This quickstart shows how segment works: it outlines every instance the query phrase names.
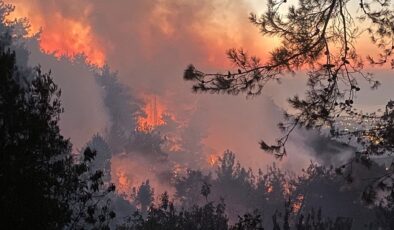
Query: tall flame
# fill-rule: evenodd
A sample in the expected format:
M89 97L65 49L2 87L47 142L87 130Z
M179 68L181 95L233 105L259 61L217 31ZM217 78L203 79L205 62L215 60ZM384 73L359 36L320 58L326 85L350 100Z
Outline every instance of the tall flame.
M143 131L147 132L157 127L165 124L165 121L163 120L163 116L165 112L165 108L164 106L158 99L155 95L152 95L144 98L146 103L144 108L143 109L145 113L145 116L142 116L138 117L137 122L137 128L139 131Z
M213 153L208 156L208 160L207 160L209 165L212 167L216 165L217 165L219 158L219 156L217 154Z
M115 181L117 192L120 194L126 194L130 192L131 190L132 185L130 180L127 176L125 170L121 168L117 168L116 174L117 180Z
M296 199L294 203L293 202L292 209L294 213L296 213L300 212L303 205L304 197L304 195L300 194L296 197Z

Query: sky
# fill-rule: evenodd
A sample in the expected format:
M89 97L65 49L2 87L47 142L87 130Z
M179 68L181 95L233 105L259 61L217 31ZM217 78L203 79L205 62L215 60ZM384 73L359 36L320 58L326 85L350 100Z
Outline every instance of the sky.
M263 167L274 160L272 156L264 153L259 149L258 141L263 138L273 141L279 134L275 124L281 120L281 108L286 108L286 99L295 93L302 94L305 81L302 72L292 76L285 76L282 84L273 83L268 85L262 96L247 100L243 95L233 96L192 94L190 83L182 81L182 74L187 65L191 63L207 71L217 71L232 67L224 54L228 48L243 48L252 54L261 57L263 61L274 47L280 43L280 39L262 37L254 26L249 23L248 16L250 12L261 13L264 9L265 1L257 0L133 0L117 0L113 1L99 0L6 0L16 6L13 17L26 17L30 23L30 35L41 31L39 45L41 50L59 57L63 55L71 57L78 53L84 53L88 61L97 66L109 65L113 71L117 71L121 81L147 102L155 95L163 111L172 115L179 121L190 122L192 117L197 117L206 134L204 143L211 152L219 154L227 149L233 150L242 164L254 168ZM72 139L75 145L80 148L94 132L101 132L110 121L100 99L100 89L82 75L89 75L88 70L66 70L40 55L38 51L32 51L32 65L40 63L43 67L56 69L57 81L64 92L63 102L66 110L62 128L63 132ZM292 154L281 163L290 169L298 169L309 164L310 150L303 143L302 137L296 135L290 144ZM376 108L391 97L389 84L383 84L381 91L360 95L359 102L366 109ZM387 69L373 70L382 82L394 83ZM94 117L88 116L91 110L95 111ZM81 124L87 125L84 131L80 129Z

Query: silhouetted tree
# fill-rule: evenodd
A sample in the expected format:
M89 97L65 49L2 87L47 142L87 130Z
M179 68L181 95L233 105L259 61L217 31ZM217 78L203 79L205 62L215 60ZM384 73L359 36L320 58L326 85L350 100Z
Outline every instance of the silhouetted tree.
M124 151L125 146L128 142L132 133L137 129L137 117L143 113L140 107L142 102L129 93L129 89L118 80L117 73L110 70L109 66L105 65L97 74L96 79L103 89L104 93L104 102L110 114L111 122L111 126L106 134L106 138L112 150L115 154Z
M154 161L158 161L158 162L167 160L168 154L162 150L162 145L165 141L163 137L159 133L154 130L149 131L145 132L146 131L140 131L136 130L137 131L132 131L126 146L125 147L126 152L129 153L136 154L142 156L147 159Z
M108 203L107 194L114 191L114 186L103 186L101 171L89 171L89 165L96 153L88 149L79 157L71 154L72 144L61 135L58 124L60 115L63 110L60 101L61 92L53 81L49 73L42 73L39 67L32 69L26 66L18 67L16 59L15 44L20 44L19 48L23 49L18 36L14 36L15 23L10 25L5 22L5 16L12 11L14 7L4 4L1 0L0 5L0 154L0 198L1 226L16 229L62 229L66 228L77 229L82 225L86 227L108 228L109 221L116 215L111 210Z
M393 51L394 29L394 12L390 0L359 0L357 5L353 1L337 0L318 0L314 1L306 0L299 0L295 5L285 0L268 0L267 8L264 14L259 17L254 14L250 14L250 21L259 28L262 34L281 38L282 44L272 51L268 59L263 62L257 57L251 56L243 50L230 49L227 53L229 58L237 68L224 73L205 73L196 69L193 65L188 66L184 73L184 79L194 81L193 91L198 92L223 93L234 94L245 93L249 96L259 95L267 83L273 80L279 80L283 73L294 73L302 67L307 71L308 80L305 98L294 96L288 100L295 112L285 114L285 122L279 124L279 128L284 132L283 136L277 139L276 144L268 144L264 141L260 142L261 149L271 152L278 158L282 158L286 153L286 143L290 135L296 127L314 128L318 130L328 127L333 137L343 141L353 140L358 150L355 154L354 160L368 167L373 156L393 153L394 147L394 102L390 100L387 104L382 113L365 114L353 106L355 98L360 91L359 80L366 80L374 90L380 83L374 79L372 75L364 70L364 62L356 48L356 44L359 40L361 30L365 28L371 39L372 43L376 45L379 53L378 57L365 56L371 65L382 65L389 62L394 69ZM392 184L393 178L393 168L374 181L364 197L369 198L380 189L378 184ZM345 129L339 124L342 118L350 118L363 124L353 129ZM358 12L350 11L351 4L358 8ZM351 168L349 163L344 166Z
M355 222L355 226L360 227L373 221L373 215L374 209L365 207L361 199L364 187L369 183L363 179L363 178L374 173L378 175L380 174L382 169L376 165L369 171L365 172L361 165L352 170L356 172L352 178L347 178L347 180L353 180L353 184L348 184L346 179L337 176L333 167L327 167L311 164L304 172L304 174L299 176L295 185L295 189L292 194L293 202L297 204L300 213L305 212L309 212L311 209L321 207L325 211L325 215L330 217L339 216L354 217Z
M242 216L239 216L238 222L235 225L230 228L232 230L264 230L263 226L262 217L258 210L256 210L252 213L247 213Z
M201 207L196 205L188 209L182 209L181 211L177 211L172 201L169 201L169 197L167 193L163 193L160 202L157 206L151 204L151 206L145 218L144 219L144 214L137 211L129 218L127 222L117 227L120 229L141 230L149 229L178 230L188 229L193 230L206 230L210 229L221 230L228 230L228 219L225 214L225 206L222 200L216 205L212 202L207 203Z
M90 166L96 155L96 152L91 150L88 146L83 153L83 157L79 159L79 163L73 162L73 167L76 174L67 175L70 177L71 183L65 188L68 193L67 201L72 212L71 221L68 223L66 228L73 229L84 229L88 227L91 227L95 229L109 229L110 221L115 218L116 214L112 209L111 201L108 195L115 191L115 186L104 181L103 171L99 170L94 171Z
M376 228L389 229L394 229L394 190L392 187L390 192L390 190L386 190L386 191L389 195L387 196L388 202L388 207L384 204L379 205L376 212L376 222L372 225Z
M175 194L175 198L180 201L183 207L188 208L192 207L194 205L198 205L203 203L203 201L199 189L202 188L203 183L205 182L210 184L212 179L210 175L204 175L201 171L195 170L187 170L186 175L175 179L174 186L176 190Z
M111 162L112 152L109 146L102 136L99 134L95 134L92 138L87 144L87 145L90 149L94 149L97 153L94 159L89 166L92 171L102 170L103 174L103 180L108 183L111 181Z
M336 215L331 215L327 217L323 217L322 210L313 208L312 202L308 208L300 208L295 206L292 194L281 194L281 199L276 199L276 205L274 210L266 208L265 203L260 207L256 208L251 212L238 211L237 218L232 219L227 216L229 212L228 207L238 203L236 196L228 199L229 205L225 205L224 200L220 198L216 200L208 202L199 202L204 205L195 205L188 207L182 205L180 210L170 199L166 192L161 195L158 203L151 203L149 210L145 214L141 210L136 212L127 219L126 223L120 225L118 229L229 229L233 230L238 229L261 229L288 230L292 229L297 230L326 230L349 229L352 227L363 230L364 222L354 224L355 221L361 222L359 218L365 218L372 221L374 217L362 216L358 217L358 213L348 217L339 217ZM190 179L186 176L179 181L183 186L175 188L183 189L183 193L182 200L190 194L194 196L188 188L193 188L194 191L200 191L200 198L196 197L193 199L200 200L205 197L207 193L205 188L204 177L202 173L198 171L192 171L188 174L195 179ZM332 178L326 177L325 173L320 174L318 170L329 173L330 169L322 170L324 169L312 164L306 171L312 181L317 181L322 188L315 193L321 193L327 185L321 182L327 179L329 183ZM336 187L337 193L332 197L327 196L328 202L337 202L338 206L345 205L336 209L344 208L358 198L355 197L349 198L345 191L345 197L349 202L336 201L338 197L342 196L340 187ZM274 166L264 174L265 178L283 178L286 183L277 185L286 187L289 179L286 175ZM248 185L255 189L252 196L246 197L249 201L244 203L257 203L255 206L261 205L260 201L265 199L253 184ZM222 185L215 182L216 178L214 174L209 180L212 185L210 193L219 192L220 195L226 195L224 190L216 187ZM289 181L300 187L304 187L308 185L308 176L305 176L294 182ZM376 222L371 222L370 229L377 229L385 224ZM263 214L272 219L263 222ZM299 192L296 188L289 191L295 195ZM245 197L245 192L239 192L238 197ZM240 186L240 184L233 182L232 186ZM305 194L304 201L308 199L309 194ZM178 190L177 192L175 198L179 199ZM335 177L337 182L342 178ZM185 186L185 181L188 181L188 186ZM268 197L272 194L268 190ZM347 186L346 182L340 185ZM252 184L253 180L247 180ZM367 215L373 215L372 211ZM279 174L274 176L271 174ZM246 213L243 215L238 213Z
M205 197L206 201L208 201L208 197L211 191L211 185L208 183L204 181L202 186L201 189L201 194Z
M69 224L72 226L83 217L90 224L104 224L107 220L105 216L97 215L98 221L94 215L99 204L99 200L92 203L96 195L105 200L106 194L113 191L113 185L107 190L102 191L102 171L89 173L88 164L96 154L88 149L84 153L84 157L77 162L71 154L71 143L62 137L58 126L59 116L62 110L59 98L60 92L52 80L49 74L42 74L39 68L35 68L35 76L31 82L27 81L15 64L15 53L0 46L0 142L1 162L0 183L2 188L1 195L1 204L3 223L16 228L60 229ZM93 209L86 215L80 215L80 211L84 213L87 208ZM75 212L77 207L82 208ZM114 214L109 214L113 218Z
M146 214L149 206L151 205L154 200L154 190L151 186L149 182L149 180L147 180L141 184L138 188L139 189L133 188L133 192L132 196L133 196L135 201L137 205L140 205L140 209L142 214Z

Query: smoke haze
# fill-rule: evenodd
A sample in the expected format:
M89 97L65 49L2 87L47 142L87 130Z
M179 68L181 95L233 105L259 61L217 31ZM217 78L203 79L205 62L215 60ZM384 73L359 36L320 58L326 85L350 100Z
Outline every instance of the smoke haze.
M77 148L81 148L93 134L105 132L111 125L113 119L103 101L104 97L103 89L98 85L93 72L88 67L63 59L58 60L47 54L41 54L40 49L57 57L64 56L73 58L78 52L83 52L88 62L101 67L106 63L116 72L120 82L132 90L131 94L145 103L145 113L152 97L156 97L163 114L169 115L177 124L170 130L187 145L196 141L194 152L200 151L196 158L205 158L211 154L220 155L227 149L234 151L241 164L254 169L262 168L274 161L273 157L260 151L258 143L262 138L268 141L274 141L280 134L275 125L281 120L286 98L294 93L299 93L305 82L298 77L286 80L282 86L269 85L265 94L261 97L250 99L240 96L236 97L224 95L198 95L191 93L189 83L180 80L184 69L190 62L209 71L231 67L224 52L231 47L242 48L264 59L278 40L263 38L259 35L258 30L249 23L248 14L262 9L260 1L196 1L167 0L137 1L118 0L115 4L104 0L92 1L63 0L55 1L38 1L13 0L9 2L16 6L15 17L27 17L31 23L31 34L42 29L38 43L29 44L31 52L31 65L40 64L46 69L52 68L55 79L63 91L62 99L65 110L61 125L63 133L70 138ZM314 151L304 145L304 139L296 133L289 142L288 150L292 153L280 163L288 168L296 171L309 164L309 159L315 156ZM169 155L170 158L178 159L183 157Z

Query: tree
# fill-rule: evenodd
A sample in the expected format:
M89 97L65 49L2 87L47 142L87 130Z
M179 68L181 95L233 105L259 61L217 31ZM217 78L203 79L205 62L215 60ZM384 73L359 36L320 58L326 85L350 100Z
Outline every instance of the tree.
M122 152L127 144L132 133L137 129L136 118L143 113L140 107L142 102L129 93L129 89L118 80L116 72L112 72L107 64L101 69L100 73L95 74L98 84L104 89L104 102L110 114L111 122L111 126L106 135L106 139L114 154Z
M165 162L168 158L168 154L163 151L162 145L164 144L165 140L160 134L154 130L146 131L140 131L136 130L136 131L131 132L131 136L130 136L125 148L126 153L131 154L141 155L147 159L158 162Z
M394 217L393 219L394 213L394 207L393 209L394 203L394 190L392 187L390 192L390 190L388 191L389 193L388 200L389 198L389 208L385 207L387 206L382 205L378 207L378 211L376 212L376 216L377 220L375 224L375 225L384 229L393 229L394 227Z
M210 185L212 179L210 175L204 175L201 171L195 170L187 170L185 175L181 177L175 179L174 186L176 190L174 197L179 200L184 208L189 208L195 205L201 204L203 203L201 195L199 188L202 188L203 184L206 183Z
M228 219L225 213L225 206L222 200L216 205L212 202L207 203L203 206L194 205L194 206L187 209L177 210L173 202L170 201L167 191L160 196L160 202L156 205L152 204L146 215L142 212L137 211L129 218L127 222L120 226L117 229L143 230L148 229L179 230L187 229L194 230L206 230L211 229L224 230L228 230ZM201 195L204 195L202 191Z
M209 230L213 229L224 230L262 230L267 229L282 230L308 230L306 229L316 230L351 229L352 225L352 219L339 217L333 221L329 218L324 218L320 209L316 212L312 210L306 213L306 218L302 215L292 220L290 220L292 210L290 200L285 203L284 215L276 210L272 216L273 226L265 228L263 221L262 215L260 210L256 210L238 216L238 220L232 226L226 214L226 205L222 199L216 204L213 202L209 202L202 206L195 205L189 208L179 210L169 198L168 192L164 192L160 197L160 202L156 204L152 204L147 214L143 216L139 211L134 213L127 219L125 223L118 225L116 229L129 230L151 230L149 229L178 230L188 229L195 230ZM201 193L202 197L205 194Z
M333 137L343 141L343 136L353 140L358 150L353 159L368 166L373 156L393 153L394 148L394 101L389 101L383 113L364 114L353 106L355 97L360 91L359 81L364 80L370 83L372 89L377 88L380 83L374 79L372 75L364 70L365 63L357 49L356 43L360 37L362 30L366 29L371 40L377 47L379 54L376 58L368 54L366 60L373 65L383 65L389 62L394 69L394 61L392 57L394 46L394 11L389 0L360 0L358 6L353 1L337 0L299 0L297 4L292 5L285 0L268 0L267 11L261 16L250 14L250 21L259 28L263 35L275 36L282 39L282 44L271 52L270 56L264 63L257 57L251 56L244 50L231 49L226 53L237 68L226 73L205 73L197 69L192 65L188 66L184 73L184 79L194 81L193 90L197 92L202 92L236 94L243 93L249 96L259 95L267 83L273 80L280 80L280 76L285 73L294 73L302 68L307 72L308 80L305 99L296 95L288 100L296 112L291 114L285 113L285 122L279 124L280 129L284 132L283 136L277 139L276 143L271 145L261 140L260 145L263 150L274 153L275 157L282 158L286 153L286 143L292 131L297 127L313 128L318 130L328 126ZM342 117L349 117L364 124L349 130L340 128L339 122ZM393 170L383 175L372 184L375 189L379 183L392 180ZM351 4L358 8L358 14L352 14Z
M63 185L68 194L65 196L65 200L68 204L71 211L72 211L71 220L67 223L66 228L73 229L84 229L87 227L91 227L95 229L109 229L111 220L115 218L116 214L112 209L111 201L108 195L115 191L115 186L106 181L102 170L95 170L90 167L96 155L96 152L91 150L88 146L83 153L83 157L78 162L72 161L71 164L72 171L65 175L71 181L67 184Z
M360 165L355 165L353 171L355 172L353 176L338 177L333 167L327 167L311 163L307 169L303 170L303 174L299 176L295 185L295 189L291 194L293 206L297 208L297 215L300 216L320 207L324 212L325 216L330 218L341 217L353 218L353 228L361 229L366 225L376 222L373 215L379 210L375 207L366 208L364 203L360 199L364 189L368 184L365 178L374 174L379 175L384 171L383 167L374 164L368 172ZM350 185L346 180L354 180Z
M109 146L102 136L99 134L95 134L92 138L87 144L86 148L94 149L97 153L97 154L94 159L90 165L90 169L94 172L94 171L101 170L103 173L103 180L107 182L108 184L111 180L111 162L112 152Z
M89 169L87 163L94 158L95 153L87 149L84 153L84 157L77 163L71 153L71 143L62 137L58 125L59 115L62 110L59 98L61 93L48 74L43 74L38 67L31 84L19 73L15 61L15 53L2 47L0 53L0 143L1 160L0 183L2 188L1 195L1 204L3 223L18 228L60 229L73 222L78 214L74 213L74 208L83 206L83 213L85 208L96 208L98 202L91 204L95 194L104 197L109 192L114 191L112 186L106 192L100 191L102 183L102 172L87 173ZM95 218L89 215L90 223L95 222ZM91 213L95 213L94 209Z
M19 37L14 35L13 24L9 25L5 23L4 18L13 8L0 1L0 118L0 208L2 225L17 229L62 229L66 228L77 229L82 225L107 229L108 223L115 215L109 208L107 194L114 191L114 186L104 187L102 179L102 171L89 171L89 164L95 156L95 152L87 148L81 156L74 156L71 152L72 146L70 142L61 135L58 124L60 115L63 110L60 101L61 92L53 81L49 73L42 73L39 67L32 69L25 66L21 67L17 65L16 56L13 45Z
M48 75L43 75L37 71L37 79L33 82L31 87L19 85L16 79L23 80L17 71L15 64L15 54L1 46L0 57L1 84L0 97L0 123L1 169L0 178L2 190L1 195L2 218L17 228L22 228L22 226L58 228L69 221L70 212L66 202L58 202L59 197L65 192L60 186L63 182L57 182L58 173L66 173L69 165L64 165L56 162L71 162L65 155L70 149L70 143L61 137L57 126L58 114L61 110L58 99L51 100L52 95L56 93L57 89L53 84ZM47 215L41 215L40 209L47 213ZM57 157L56 161L51 162Z
M149 180L146 180L148 181L142 183L138 188L138 190L137 191L134 187L132 196L135 198L135 202L139 205L140 205L141 213L145 215L147 213L148 209L148 208L152 203L154 200L153 195L154 197L154 190L151 186Z

